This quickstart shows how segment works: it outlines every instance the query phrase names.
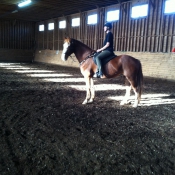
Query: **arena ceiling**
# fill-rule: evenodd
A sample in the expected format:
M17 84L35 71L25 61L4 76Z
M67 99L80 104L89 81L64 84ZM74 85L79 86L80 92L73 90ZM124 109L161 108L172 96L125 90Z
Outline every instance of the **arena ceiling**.
M20 4L21 0L0 0L0 20L5 20L9 19L14 20L37 21L41 21L58 17L65 16L85 11L92 10L97 8L104 7L125 2L130 0L32 0L32 1L31 5L21 8L17 7L19 2Z

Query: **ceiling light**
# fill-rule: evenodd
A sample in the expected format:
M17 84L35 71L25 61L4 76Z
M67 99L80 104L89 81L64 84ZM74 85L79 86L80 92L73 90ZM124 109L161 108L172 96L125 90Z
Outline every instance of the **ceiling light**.
M27 5L31 3L31 0L28 0L24 1L18 4L19 7L22 7Z

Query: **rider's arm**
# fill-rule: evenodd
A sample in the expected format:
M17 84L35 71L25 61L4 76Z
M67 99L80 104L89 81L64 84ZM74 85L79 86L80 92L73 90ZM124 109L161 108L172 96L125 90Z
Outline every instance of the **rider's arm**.
M97 50L97 52L100 52L104 50L108 47L109 47L110 43L108 41L105 46L104 46L100 49Z

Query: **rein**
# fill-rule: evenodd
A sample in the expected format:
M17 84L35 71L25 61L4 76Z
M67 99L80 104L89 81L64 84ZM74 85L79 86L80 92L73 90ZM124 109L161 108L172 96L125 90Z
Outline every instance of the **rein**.
M79 63L80 66L88 59L92 57L94 57L94 56L96 53L96 51L93 52L89 55L82 61Z
M70 55L69 58L70 56L73 61L73 62L77 62L72 58L74 57Z

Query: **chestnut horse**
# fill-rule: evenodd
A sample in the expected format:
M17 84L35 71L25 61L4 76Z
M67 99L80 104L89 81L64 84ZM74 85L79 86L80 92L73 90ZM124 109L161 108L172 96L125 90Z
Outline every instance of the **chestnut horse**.
M143 79L142 68L140 61L130 56L126 55L119 55L121 56L117 56L111 60L103 66L103 72L106 78L112 78L117 76L121 74L123 74L129 82L130 84L126 89L126 93L123 100L121 101L120 105L128 104L128 100L130 96L131 87L132 88L135 94L135 101L133 105L133 107L137 107L139 103L141 98L142 86ZM95 95L94 84L92 79L94 74L97 70L97 65L94 63L93 58L93 54L95 51L86 45L79 41L68 37L64 38L63 50L61 57L62 61L66 61L71 54L74 53L78 61L79 61L81 73L82 73L85 79L86 83L86 97L82 104L92 103L94 99Z

